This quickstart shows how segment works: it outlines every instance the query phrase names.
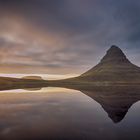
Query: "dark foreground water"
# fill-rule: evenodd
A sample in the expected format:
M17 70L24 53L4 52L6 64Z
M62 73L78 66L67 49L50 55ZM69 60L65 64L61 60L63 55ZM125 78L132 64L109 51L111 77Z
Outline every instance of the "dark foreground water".
M93 91L95 90L85 91L87 90L81 91L73 90L62 88L46 88L39 90L29 90L3 91L0 92L0 140L65 140L128 140L140 140L140 101L139 103L140 96L138 92L137 93L133 91L126 93L122 91L113 91L115 90L107 91Z

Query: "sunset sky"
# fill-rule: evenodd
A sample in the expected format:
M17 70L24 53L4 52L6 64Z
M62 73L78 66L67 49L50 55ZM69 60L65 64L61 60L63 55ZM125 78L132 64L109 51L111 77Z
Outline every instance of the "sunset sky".
M83 72L97 64L108 48L112 45L117 45L124 51L132 62L140 66L140 4L140 0L0 0L0 73L37 73L60 74L79 74Z

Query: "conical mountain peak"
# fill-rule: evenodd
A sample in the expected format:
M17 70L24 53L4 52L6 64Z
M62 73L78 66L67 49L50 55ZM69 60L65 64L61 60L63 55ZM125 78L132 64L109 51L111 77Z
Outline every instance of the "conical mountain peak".
M133 80L134 82L140 81L140 68L137 66L131 63L127 58L123 52L120 48L114 45L106 52L106 55L101 59L100 63L86 72L82 74L79 78L84 80L97 81L103 82L104 81L126 81L127 83Z
M115 50L121 51L121 50L118 46L114 45L112 45L108 51Z
M102 58L101 63L130 63L128 59L126 57L122 50L118 47L114 45L112 46L111 47L107 52L106 55Z

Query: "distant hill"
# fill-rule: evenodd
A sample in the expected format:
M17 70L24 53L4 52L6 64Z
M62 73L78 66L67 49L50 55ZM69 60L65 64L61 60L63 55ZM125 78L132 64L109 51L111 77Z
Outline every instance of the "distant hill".
M22 77L22 79L26 79L37 80L42 80L44 79L40 76L26 76Z

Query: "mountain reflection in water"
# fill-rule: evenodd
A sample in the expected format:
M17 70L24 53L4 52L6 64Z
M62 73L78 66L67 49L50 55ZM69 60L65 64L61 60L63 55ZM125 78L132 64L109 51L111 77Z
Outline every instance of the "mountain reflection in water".
M76 89L80 91L83 93L97 102L98 102L107 113L110 119L115 123L119 123L125 116L131 106L135 103L140 100L140 88L138 87L134 87L135 86L131 87L101 87L89 89L88 87L83 89L81 88ZM28 89L25 90L33 91L41 89L42 88L30 88ZM75 89L74 86L73 89Z
M37 139L41 140L52 139L57 140L78 139L83 140L104 139L104 138L112 140L135 139L140 138L139 132L140 128L138 119L140 115L135 109L130 109L132 105L140 100L140 87L95 87L91 88L87 87L64 87L71 89L56 88L52 88L52 93L49 88L26 88L21 92L10 92L4 93L4 90L0 94L0 139L13 140L19 139L21 140L32 139L36 140ZM129 109L132 110L128 113L129 115L124 119ZM134 116L131 115L132 111ZM138 102L138 108L140 105ZM100 104L102 107L101 109Z

